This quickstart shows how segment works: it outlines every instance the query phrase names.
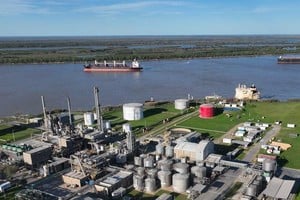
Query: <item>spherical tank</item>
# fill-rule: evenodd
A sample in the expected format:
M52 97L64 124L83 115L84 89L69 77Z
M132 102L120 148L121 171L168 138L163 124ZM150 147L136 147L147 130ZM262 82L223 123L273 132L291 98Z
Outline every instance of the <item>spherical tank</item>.
M171 181L172 175L171 171L159 171L158 174L158 178L160 181L161 186L162 188L169 187L171 185Z
M206 169L205 167L195 166L191 168L191 173L195 175L196 177L201 178L206 177Z
M156 154L163 155L164 153L165 148L164 150L165 147L160 143L156 145Z
M144 167L151 168L155 167L154 166L154 157L150 156L148 156L148 157L144 159Z
M252 185L252 184L248 187L247 187L246 191L246 195L250 196L255 197L257 193L257 186L256 185Z
M143 164L143 158L141 157L135 156L134 159L134 165L139 166L141 166L142 168Z
M211 104L202 104L199 109L199 117L202 118L212 118L214 115L214 106Z
M156 189L156 182L154 178L149 178L145 179L145 191L151 193L155 191Z
M176 172L186 174L184 173L188 173L189 167L189 165L185 163L175 163L173 166L173 168Z
M84 114L84 124L87 126L91 126L94 122L94 117L93 113L89 112L85 113Z
M133 178L133 187L137 190L143 190L144 186L144 182L143 177L142 177L138 175L134 175Z
M167 147L166 145L165 152L165 156L168 157L173 157L174 155L174 147L173 147L169 145Z
M276 162L275 160L267 159L266 158L263 162L263 170L266 172L271 172L275 170Z
M173 188L174 192L181 193L185 192L189 186L189 174L185 174L177 173L178 174L174 174L172 178Z
M124 104L123 107L123 116L124 120L130 120L128 121L137 120L143 119L143 104L137 103L127 103L129 104Z
M188 106L188 99L176 99L174 103L175 105L175 109L179 110L183 110L187 108Z

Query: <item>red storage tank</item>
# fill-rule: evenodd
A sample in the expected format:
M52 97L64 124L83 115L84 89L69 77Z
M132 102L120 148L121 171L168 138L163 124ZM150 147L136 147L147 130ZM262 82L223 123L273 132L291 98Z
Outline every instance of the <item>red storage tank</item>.
M200 104L199 113L199 117L202 118L212 118L214 115L214 106L211 104L202 104L201 106Z

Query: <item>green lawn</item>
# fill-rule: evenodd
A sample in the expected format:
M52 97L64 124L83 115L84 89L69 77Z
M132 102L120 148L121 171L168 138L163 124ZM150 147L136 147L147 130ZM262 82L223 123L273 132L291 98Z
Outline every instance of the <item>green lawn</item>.
M5 143L14 142L12 141L17 140L15 141L23 139L30 137L31 137L31 135L40 133L40 131L36 129L23 127L21 128L14 128L13 126L5 125L0 125L0 144Z
M164 119L169 118L169 119L178 115L182 112L174 108L174 104L170 103L166 103L153 107L144 107L144 118L140 120L134 121L129 121L123 120L123 115L122 108L119 108L109 112L104 113L104 120L110 120L113 128L118 129L120 129L124 123L128 123L132 126L132 130L135 132L140 133L142 128L146 127L150 128L162 122Z
M186 200L187 198L187 196L185 195L172 192L164 190L160 190L156 193L154 195L148 194L141 192L140 192L136 190L132 190L127 194L130 196L134 198L135 199L141 199L154 200L162 194L165 193L170 194L174 196L174 200Z

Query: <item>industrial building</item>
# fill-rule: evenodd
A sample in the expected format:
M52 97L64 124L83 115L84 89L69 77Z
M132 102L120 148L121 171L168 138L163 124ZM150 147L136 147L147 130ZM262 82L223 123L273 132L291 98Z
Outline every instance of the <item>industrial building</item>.
M88 177L84 174L80 172L72 171L68 173L67 173L62 176L63 182L68 185L70 185L76 187L76 186L79 187L83 187L81 186L85 185L86 181L88 181Z
M29 165L34 168L46 163L47 161L51 159L52 151L52 147L48 145L44 146L43 146L35 148L29 151L23 153L23 159L25 164Z
M271 198L276 199L286 200L290 199L291 192L294 186L295 182L294 180L285 180L275 177L273 177L270 181L266 188L262 193L264 195Z
M201 143L184 142L178 143L174 148L175 158L179 158L177 159L183 158L187 158L192 161L202 161L210 154L214 152L214 143L208 140L203 140L199 142Z

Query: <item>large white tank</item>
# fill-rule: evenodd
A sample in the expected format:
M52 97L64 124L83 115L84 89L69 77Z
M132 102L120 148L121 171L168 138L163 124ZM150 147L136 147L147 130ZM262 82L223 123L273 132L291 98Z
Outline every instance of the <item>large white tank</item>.
M263 162L263 170L266 172L274 172L276 167L276 161L274 160L269 159L265 159Z
M137 103L127 103L129 104L124 104L123 107L123 116L124 120L130 120L128 121L137 120L143 119L143 104Z
M134 159L134 165L143 167L143 158L138 156L135 156Z
M176 99L174 105L175 103L175 109L179 110L183 110L187 108L188 106L188 99Z
M206 177L206 168L204 167L197 166L193 166L191 169L191 173L195 175L196 177L201 178Z
M155 191L156 189L156 182L154 178L146 178L145 181L145 191L151 193Z
M171 170L173 163L173 161L171 160L161 160L158 162L158 166L157 167L162 170L167 171Z
M160 180L161 186L162 188L169 187L171 184L172 175L171 171L159 171L158 174L158 179Z
M166 145L165 152L165 156L168 157L172 158L174 155L174 147L173 147L169 145L167 147Z
M135 189L140 191L144 189L144 182L143 177L138 175L134 175L133 178L133 186Z
M151 168L153 169L148 169L147 172L148 177L153 178L155 179L157 176L158 170L155 168Z
M173 168L176 172L186 174L184 173L188 173L189 169L189 165L185 163L175 163L173 166Z
M164 153L164 148L165 150L164 144L163 146L160 142L159 144L157 144L155 148L156 148L156 154L161 155L165 154Z
M151 168L155 167L154 166L154 157L152 156L148 156L148 157L144 159L144 167Z
M172 178L173 188L174 192L181 193L185 192L189 186L189 174L185 174L177 173L178 174L174 174Z
M94 117L93 113L89 112L85 113L84 114L84 123L86 126L90 126L93 125L94 121Z

